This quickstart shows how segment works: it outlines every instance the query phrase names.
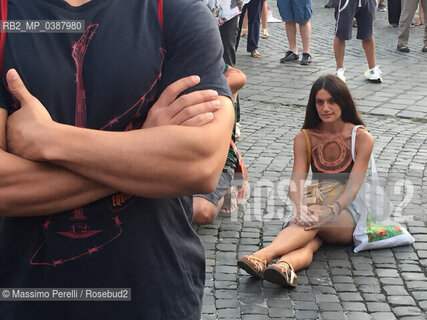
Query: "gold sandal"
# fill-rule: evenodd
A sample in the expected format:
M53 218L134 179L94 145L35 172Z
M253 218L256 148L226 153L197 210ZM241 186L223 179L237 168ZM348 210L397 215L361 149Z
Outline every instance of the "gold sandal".
M261 37L262 39L266 39L269 38L269 34L268 29L262 29L262 33Z
M261 54L256 50L255 50L251 52L251 56L254 58L261 58Z
M283 286L297 287L297 276L294 270L290 264L287 261L281 260L276 263L276 264L266 267L263 273L263 279L270 282Z
M267 264L267 260L264 260L257 257L253 255L248 255L250 256L244 256L240 259L238 260L237 264L240 268L244 270L249 274L257 278L261 278L261 276L266 267Z

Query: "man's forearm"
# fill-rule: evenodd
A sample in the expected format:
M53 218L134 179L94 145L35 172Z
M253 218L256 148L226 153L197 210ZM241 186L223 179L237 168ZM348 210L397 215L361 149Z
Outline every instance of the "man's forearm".
M215 120L202 127L167 126L123 132L109 132L79 128L58 124L53 128L54 132L47 135L47 139L43 144L45 148L45 160L51 161L79 174L118 190L140 196L160 198L197 193L208 193L214 188L224 165L231 135L231 130L233 123L233 109L229 98L221 97L223 107L215 113Z
M113 189L107 187L76 174L64 168L46 163L39 163L20 158L4 151L0 149L0 216L32 216L50 214L76 208L114 193Z

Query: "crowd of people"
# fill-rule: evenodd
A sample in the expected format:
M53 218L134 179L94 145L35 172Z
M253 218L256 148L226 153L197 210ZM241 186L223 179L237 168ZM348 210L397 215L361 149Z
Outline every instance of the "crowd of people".
M1 0L1 20L84 20L85 26L81 33L1 33L0 58L2 82L0 96L0 286L6 288L131 288L131 300L114 304L104 303L10 301L0 304L0 319L8 320L53 317L70 320L80 317L114 319L200 319L205 276L204 249L191 224L210 224L221 210L229 214L237 209L233 181L236 168L242 165L235 143L239 133L240 106L238 94L247 77L235 67L237 46L241 36L247 37L247 51L255 58L262 58L258 48L259 38L269 38L266 20L268 6L265 0L203 0L111 1L88 0L39 1ZM339 1L335 6L337 20L334 44L337 72L316 80L309 95L305 121L294 141L294 165L291 179L297 187L288 191L293 204L293 217L270 245L238 260L238 265L252 275L286 286L297 286L296 271L310 265L313 254L324 242L349 244L358 214L351 204L362 183L374 142L358 113L345 80L343 63L345 42L351 38L353 18L357 20L359 38L365 51L369 68L364 75L371 81L382 82L381 73L376 63L373 24L376 7L375 0L359 0L344 8ZM299 61L302 66L312 62L310 48L312 7L311 0L278 0L280 15L285 24L289 49L280 63ZM406 29L419 2L408 0L401 10L398 51L406 52L408 37ZM310 202L302 188L310 168L319 181L316 191L328 200ZM298 27L302 38L301 61L296 40ZM357 157L351 157L351 136L356 136L355 148Z

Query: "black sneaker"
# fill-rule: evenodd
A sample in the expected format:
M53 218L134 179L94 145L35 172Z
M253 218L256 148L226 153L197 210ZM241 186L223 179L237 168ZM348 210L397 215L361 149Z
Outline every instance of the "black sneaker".
M333 8L334 6L334 0L329 0L327 4L324 5L324 8Z
M386 8L384 4L382 3L378 5L378 11L383 12L387 11L386 10Z
M280 63L284 63L292 61L299 60L299 55L294 52L290 50L286 52L285 57L284 57L280 59Z
M407 46L403 46L399 44L397 45L397 49L399 52L408 53L410 52L410 50Z
M302 58L300 62L301 65L307 65L311 63L312 59L310 53L303 53L302 56Z
M423 52L427 52L427 47L424 46L421 51Z

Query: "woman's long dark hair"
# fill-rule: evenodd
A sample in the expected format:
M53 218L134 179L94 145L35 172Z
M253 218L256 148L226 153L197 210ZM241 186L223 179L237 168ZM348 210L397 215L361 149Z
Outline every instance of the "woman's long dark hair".
M303 125L303 129L312 129L317 127L322 122L318 114L316 107L316 95L319 90L322 89L326 90L332 97L334 101L338 104L342 112L341 118L345 122L349 122L358 125L365 125L357 110L353 99L349 90L345 83L335 75L325 75L317 79L312 86L306 110L305 120Z

